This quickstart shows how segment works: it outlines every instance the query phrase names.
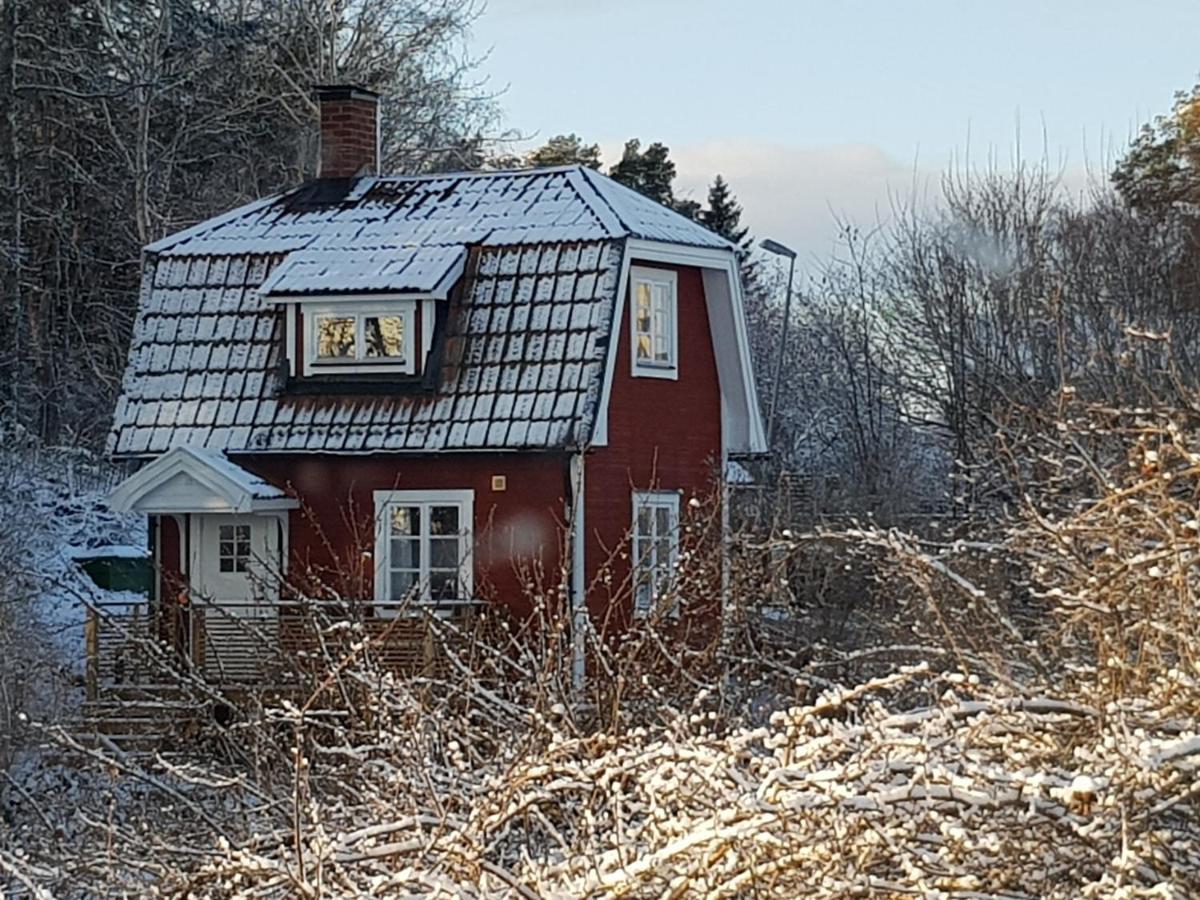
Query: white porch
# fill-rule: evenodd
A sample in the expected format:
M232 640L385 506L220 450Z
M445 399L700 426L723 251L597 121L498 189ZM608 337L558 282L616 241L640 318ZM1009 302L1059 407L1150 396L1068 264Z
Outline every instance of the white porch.
M93 610L87 631L89 696L109 686L160 682L157 673L182 667L200 673L211 684L240 687L288 687L322 665L317 632L334 622L357 621L361 627L352 633L369 638L372 655L385 666L400 672L422 671L436 664L439 651L429 617L451 618L458 633L476 624L476 603L459 603L451 611L427 609L409 600L393 601L385 596L350 598L336 602L297 601L286 588L290 512L300 506L297 500L217 452L182 446L163 455L121 483L110 496L110 506L117 512L146 514L156 527L154 591L144 604L123 604L118 611Z
M264 646L279 646L280 601L288 554L289 512L300 504L282 490L236 464L221 453L187 446L170 450L122 482L109 497L114 512L147 514L156 525L154 589L143 618L143 625L212 678L221 681L253 681L263 675ZM178 538L166 543L162 535L166 520Z

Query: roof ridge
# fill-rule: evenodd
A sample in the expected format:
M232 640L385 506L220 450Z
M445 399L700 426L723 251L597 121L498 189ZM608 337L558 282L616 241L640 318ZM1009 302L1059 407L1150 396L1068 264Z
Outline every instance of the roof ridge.
M570 168L568 178L577 194L599 221L602 226L608 230L613 238L629 237L633 232L629 224L624 221L617 211L596 187L587 173L587 167L578 165ZM586 186L592 196L587 196L581 188ZM592 197L596 198L603 207L597 209L598 205ZM615 220L615 228L607 219ZM579 176L571 179L571 175Z
M438 173L410 174L386 174L370 176L377 181L422 181L452 179L502 177L507 176L538 176L548 174L561 174L584 168L580 163L560 166L516 168L489 170L467 170Z

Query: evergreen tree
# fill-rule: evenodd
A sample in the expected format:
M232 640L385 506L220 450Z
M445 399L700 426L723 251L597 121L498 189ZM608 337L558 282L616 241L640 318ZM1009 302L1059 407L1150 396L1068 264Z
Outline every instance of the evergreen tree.
M593 169L599 169L601 164L599 146L595 144L584 144L580 137L573 133L568 135L558 135L553 137L544 145L530 152L524 159L528 166L535 168L552 167L578 164Z
M750 250L749 228L740 225L742 209L732 192L727 181L718 173L710 186L708 193L708 208L701 212L698 220L711 230L719 234L746 251Z
M608 174L615 180L693 220L698 220L702 214L702 206L694 200L674 197L673 183L676 173L676 167L669 157L669 148L660 142L653 142L643 152L639 139L631 139L626 142L621 160L611 167Z
M749 229L741 224L742 209L726 180L719 173L710 185L708 193L708 208L701 212L697 220L738 247L738 255L744 290L748 298L754 298L758 301L763 301L765 288L760 277L759 264L752 258L753 240L749 233Z
M664 205L674 208L674 198L672 185L676 172L675 164L669 159L669 149L660 142L655 142L642 151L640 140L631 139L625 143L622 159L610 168L609 175L615 180Z

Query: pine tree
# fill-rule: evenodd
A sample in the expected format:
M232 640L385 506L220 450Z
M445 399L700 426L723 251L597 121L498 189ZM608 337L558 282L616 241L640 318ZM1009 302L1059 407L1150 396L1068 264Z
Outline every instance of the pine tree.
M742 208L724 177L718 174L710 185L708 193L708 208L700 213L698 220L707 227L736 245L742 278L743 288L747 296L761 300L764 289L760 276L758 264L752 257L753 240L747 227L741 225Z
M642 152L639 139L631 139L626 142L621 160L610 168L609 175L615 180L672 209L688 218L698 221L703 209L699 203L691 199L675 198L673 184L676 173L676 167L669 157L669 148L660 142L653 142Z
M552 167L578 164L593 169L599 169L601 164L599 146L595 144L584 144L580 137L573 133L568 135L558 135L553 137L544 145L530 152L525 158L525 163L534 168Z
M640 140L631 139L625 143L622 159L611 167L609 175L615 180L664 205L674 207L672 185L676 172L675 164L669 159L669 149L660 142L655 142L642 151Z
M701 212L698 220L711 230L724 237L744 250L750 250L749 228L740 225L742 208L734 196L726 180L718 173L710 186L708 193L708 208Z

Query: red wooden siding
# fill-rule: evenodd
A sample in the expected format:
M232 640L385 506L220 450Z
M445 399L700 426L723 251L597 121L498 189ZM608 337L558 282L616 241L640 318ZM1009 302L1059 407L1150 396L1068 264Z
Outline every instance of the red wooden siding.
M238 463L276 484L294 489L303 507L290 513L290 540L292 573L310 572L330 582L338 572L338 590L367 599L373 597L374 561L363 553L374 551L374 490L474 489L475 592L480 597L505 603L519 619L530 613L529 591L537 582L554 589L561 582L560 556L567 485L567 457L553 454L448 454L435 457L389 456L276 455L237 459ZM506 475L507 490L500 492L492 490L492 475Z
M174 602L183 584L183 577L181 569L181 537L179 525L175 516L164 515L150 518L150 526L153 534L156 522L158 526L154 549L154 558L159 596L164 603Z
M604 623L608 606L613 605L611 624L619 628L627 623L633 607L629 586L630 562L615 551L628 552L627 542L632 522L632 491L637 490L682 490L681 513L686 513L689 497L709 498L715 486L714 479L721 456L721 406L719 382L700 269L647 263L648 267L674 270L678 279L678 381L632 376L628 294L619 329L619 340L608 415L608 446L589 452L586 462L586 575L589 586L595 584L603 566L611 560L609 583L591 589L588 606L598 626Z

